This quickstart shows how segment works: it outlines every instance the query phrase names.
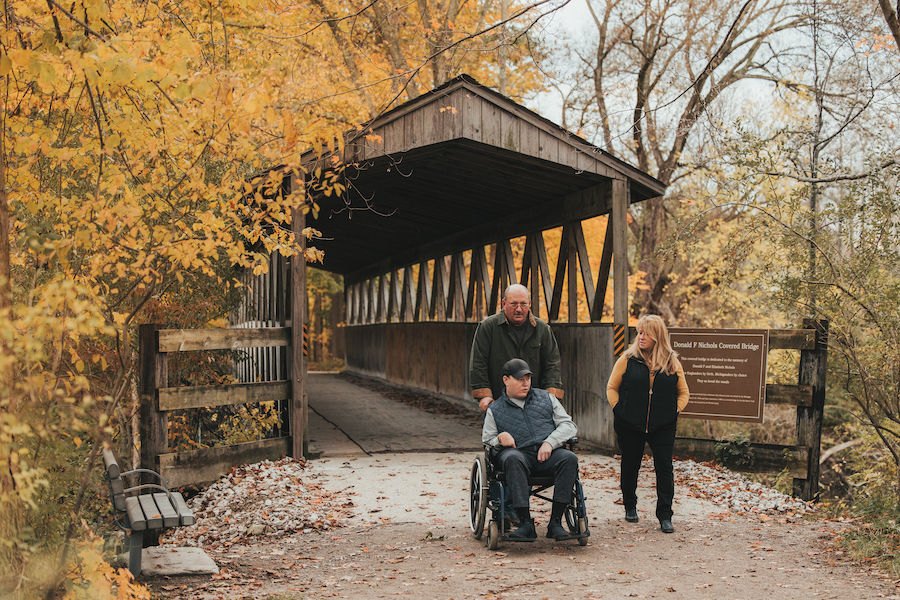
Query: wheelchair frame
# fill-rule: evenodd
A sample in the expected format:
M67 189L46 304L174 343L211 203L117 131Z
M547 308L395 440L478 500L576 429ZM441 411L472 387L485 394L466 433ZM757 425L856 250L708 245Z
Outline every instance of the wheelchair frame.
M470 527L475 538L480 540L484 534L487 509L491 509L491 517L486 529L485 545L492 550L497 549L500 541L532 541L512 539L508 537L507 522L504 518L504 507L508 492L507 485L501 476L502 472L494 462L499 452L490 445L485 444L484 454L476 457L470 475L470 504L469 509ZM566 525L570 533L569 539L577 539L579 545L586 546L590 534L580 473L576 478L572 498L564 513ZM553 499L541 494L553 485L553 477L529 477L528 482L531 487L529 497L536 497L551 503ZM578 442L578 438L571 438L563 446L572 451Z

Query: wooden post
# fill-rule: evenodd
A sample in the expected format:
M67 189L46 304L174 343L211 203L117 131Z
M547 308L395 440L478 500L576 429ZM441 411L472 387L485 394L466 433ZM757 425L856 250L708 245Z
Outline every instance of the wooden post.
M306 386L306 358L303 352L303 328L305 321L307 297L305 272L306 268L305 253L306 241L302 233L305 226L305 216L300 208L293 208L291 228L300 251L291 258L292 285L291 290L291 344L290 349L291 363L291 410L292 456L297 459L306 457L308 453L308 424ZM298 186L304 184L293 175L291 181L291 191L295 192Z
M629 184L628 180L613 179L612 184L612 200L611 223L613 230L613 261L614 323L627 327L628 323L628 270L627 247L627 215L629 196ZM595 300L601 302L602 298Z
M797 406L797 445L809 447L809 458L807 479L793 479L793 495L808 501L815 499L819 490L819 461L821 450L821 435L825 401L825 389L827 370L827 355L828 321L808 319L804 319L803 324L805 329L816 329L815 350L801 350L800 361L799 385L812 385L812 406Z
M140 365L140 456L141 464L133 467L148 469L159 472L158 456L168 452L168 432L167 413L159 411L158 396L158 389L168 387L167 376L167 353L159 352L157 331L163 328L160 324L146 324L139 326ZM159 530L145 532L144 547L158 545ZM141 484L158 484L158 480L144 472L141 476Z

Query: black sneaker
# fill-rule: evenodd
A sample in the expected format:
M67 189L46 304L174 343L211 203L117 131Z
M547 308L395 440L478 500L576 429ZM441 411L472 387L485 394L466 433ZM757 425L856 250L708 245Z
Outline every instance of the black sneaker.
M537 539L537 535L533 519L528 519L523 521L517 529L508 534L508 538L512 540L523 541L534 541Z
M548 526L546 537L555 539L559 541L566 539L570 539L570 535L568 531L563 527L559 521L551 521Z
M626 508L626 513L625 518L627 522L639 522L639 519L636 508Z

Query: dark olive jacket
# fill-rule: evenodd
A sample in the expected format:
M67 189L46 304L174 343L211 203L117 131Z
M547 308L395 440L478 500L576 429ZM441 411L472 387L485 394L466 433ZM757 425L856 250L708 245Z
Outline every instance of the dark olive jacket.
M470 357L469 384L476 400L489 394L496 399L505 391L500 370L506 362L514 358L524 359L532 371L532 387L545 389L558 398L563 398L559 349L555 338L548 324L530 314L521 346L517 342L515 334L508 322L505 313L501 311L484 319L479 324L475 333Z

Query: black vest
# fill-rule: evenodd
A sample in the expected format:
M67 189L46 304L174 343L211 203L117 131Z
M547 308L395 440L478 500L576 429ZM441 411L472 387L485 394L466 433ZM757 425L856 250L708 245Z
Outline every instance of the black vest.
M513 436L517 448L523 448L529 446L542 444L546 439L556 428L553 418L553 405L550 395L546 390L532 388L525 400L524 407L520 409L507 396L505 392L490 407L499 433L506 432Z
M619 424L631 429L650 432L676 426L677 420L678 373L668 374L660 371L655 375L652 396L650 392L650 371L648 366L641 358L631 356L628 361L619 390L619 400L614 409L614 415Z

